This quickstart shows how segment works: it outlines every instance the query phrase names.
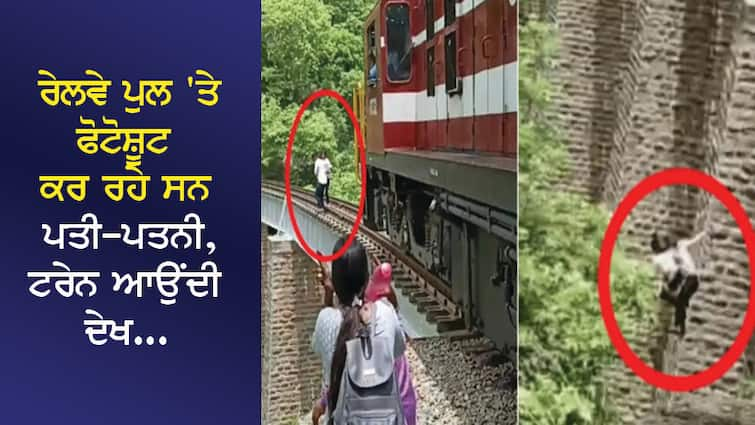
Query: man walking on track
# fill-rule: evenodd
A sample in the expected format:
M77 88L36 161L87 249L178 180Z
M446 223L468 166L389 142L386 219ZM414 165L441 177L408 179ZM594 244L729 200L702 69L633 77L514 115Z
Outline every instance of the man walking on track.
M314 171L317 181L317 186L315 194L318 207L324 209L324 199L327 195L327 187L329 183L330 168L331 168L330 162L328 161L324 152L323 151L315 162Z

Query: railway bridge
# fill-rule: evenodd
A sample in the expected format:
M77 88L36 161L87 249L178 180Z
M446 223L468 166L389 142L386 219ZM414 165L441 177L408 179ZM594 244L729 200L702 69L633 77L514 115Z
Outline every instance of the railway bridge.
M495 423L516 424L516 374L514 364L506 359L489 340L475 332L466 330L457 308L432 286L432 277L398 249L390 244L388 238L364 228L356 236L366 248L372 263L388 261L394 266L394 284L399 304L399 316L409 341L407 355L418 397L419 423L468 424L486 423L495 419ZM317 263L303 249L293 230L282 185L265 181L261 194L262 312L262 423L288 425L298 423L311 423L307 416L314 402L320 396L321 368L319 359L309 347L317 315L322 305L321 287L316 281ZM330 253L337 239L351 231L356 213L354 207L338 201L332 202L327 213L316 210L312 194L298 189L292 189L292 205L301 235L313 250Z

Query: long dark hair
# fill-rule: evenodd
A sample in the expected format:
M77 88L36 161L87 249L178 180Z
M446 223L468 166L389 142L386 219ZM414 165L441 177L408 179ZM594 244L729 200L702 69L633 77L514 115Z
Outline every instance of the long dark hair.
M358 241L354 240L343 256L333 262L331 276L335 292L341 305L344 318L336 340L331 366L330 383L328 393L328 407L331 414L335 409L339 394L341 379L345 366L347 350L345 342L356 337L362 327L359 315L359 305L354 305L354 300L361 300L369 275L367 251ZM340 250L345 243L346 238L341 238L336 242L333 252Z

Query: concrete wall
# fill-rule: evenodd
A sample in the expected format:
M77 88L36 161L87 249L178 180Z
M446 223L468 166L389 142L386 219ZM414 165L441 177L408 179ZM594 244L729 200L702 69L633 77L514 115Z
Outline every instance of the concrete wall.
M755 6L742 0L699 1L695 0L560 0L558 7L561 47L557 77L556 113L566 137L573 168L557 185L585 195L613 209L621 198L644 177L668 167L693 167L717 176L737 197L751 216L755 216L755 41ZM711 235L698 250L704 266L703 283L690 308L687 336L683 342L667 334L668 329L639 329L631 342L636 352L648 361L654 344L662 354L660 362L668 374L689 374L706 368L729 348L742 322L749 294L748 265L743 239L733 219L717 200L694 189L680 186L661 189L640 203L624 225L622 239L637 255L646 256L649 234L660 227L682 236L704 229ZM618 401L619 410L627 423L651 423L650 415L663 411L680 412L694 410L699 395L733 398L747 372L742 360L720 381L694 395L657 394L617 362L617 369L609 372L609 396ZM659 316L668 317L669 311L659 307Z
M262 384L263 423L267 425L290 425L292 420L308 413L320 394L322 375L320 361L311 350L310 344L316 318L321 306L321 296L319 286L314 279L315 263L290 239L267 235L267 231L263 227L262 238L262 348L263 353Z

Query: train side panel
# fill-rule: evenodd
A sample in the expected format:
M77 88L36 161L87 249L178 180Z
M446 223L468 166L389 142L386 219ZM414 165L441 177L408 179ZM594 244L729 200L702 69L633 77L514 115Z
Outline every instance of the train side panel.
M368 88L366 109L373 117L371 121L374 130L368 137L368 151L377 153L389 149L441 150L515 156L517 127L516 8L506 0L464 0L455 2L414 0L382 0L366 25L375 25L379 34L376 44L379 76L377 86ZM399 73L391 70L391 57L405 57ZM368 63L369 52L366 48L365 55Z
M379 74L376 84L366 90L366 102L378 103L367 121L368 174L365 224L374 229L384 230L392 240L448 285L448 292L460 307L467 326L481 329L501 347L516 345L516 233L517 211L516 174L518 85L516 55L517 7L508 0L381 0L365 26L378 26L377 58ZM406 62L396 61L401 57L409 58Z

